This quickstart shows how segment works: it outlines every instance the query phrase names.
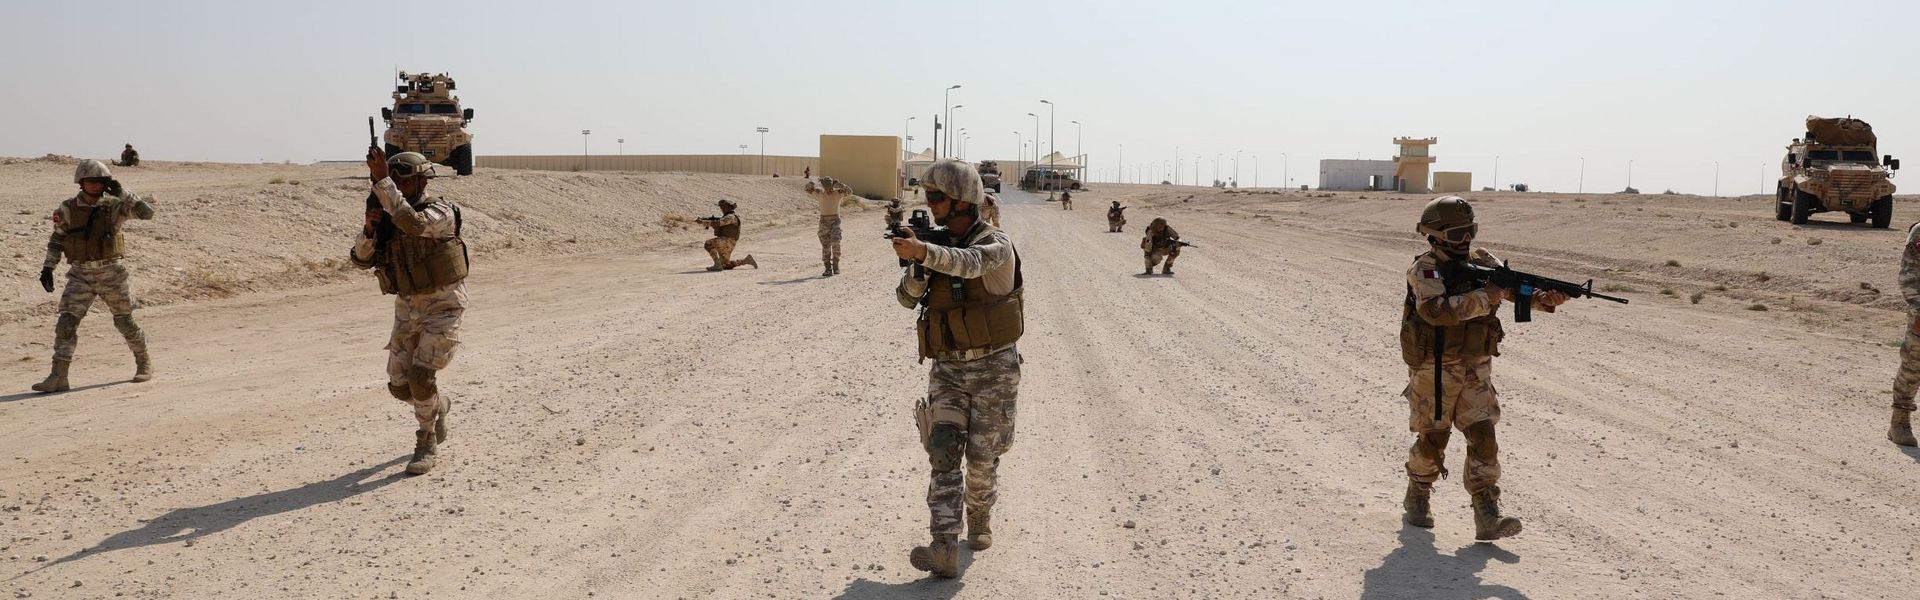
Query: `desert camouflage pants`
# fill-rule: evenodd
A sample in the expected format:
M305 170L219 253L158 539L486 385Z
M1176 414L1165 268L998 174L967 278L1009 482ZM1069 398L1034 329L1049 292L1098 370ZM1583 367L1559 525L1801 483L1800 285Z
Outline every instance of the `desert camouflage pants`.
M824 265L831 266L838 263L841 255L841 243L842 239L841 220L840 215L822 215L819 220L818 235L822 248L822 259Z
M1446 362L1442 368L1442 419L1434 420L1434 366L1428 363L1410 369L1410 382L1403 394L1410 404L1410 429L1419 436L1410 450L1406 470L1411 481L1430 485L1444 474L1444 456L1452 428L1460 429L1467 441L1464 484L1468 492L1477 492L1497 484L1500 474L1494 430L1500 414L1496 391L1491 382L1491 356Z
M930 528L933 534L961 534L965 512L990 510L997 498L996 483L999 457L1009 449L1014 439L1017 391L1020 380L1020 357L1016 348L1009 349L971 361L935 361L931 369L928 397L916 407L916 419L932 470L926 501L931 513Z
M1893 408L1899 410L1916 411L1915 397L1916 388L1920 388L1920 314L1909 315L1909 326L1900 350L1901 362L1894 384Z
M56 324L54 360L71 361L77 348L79 323L87 314L97 298L106 304L114 318L115 324L134 353L143 355L146 351L146 336L133 321L132 312L138 302L131 289L129 274L123 265L114 262L96 267L70 267L60 301L60 315Z
M1109 217L1109 222L1110 232L1120 232L1125 223L1125 219L1120 217Z
M708 239L703 246L714 262L713 266L719 269L734 269L744 263L736 261L730 258L737 244L737 240L730 238L721 238L717 237Z
M389 352L387 367L390 392L412 406L421 430L432 430L438 414L446 407L437 387L437 373L449 364L460 344L458 330L469 300L463 282L429 292L396 296L394 326L386 348Z
M1175 260L1180 254L1180 247L1176 245L1169 247L1154 248L1145 252L1145 264L1146 268L1151 269L1160 264L1164 261L1164 265L1167 269L1171 269L1174 265Z

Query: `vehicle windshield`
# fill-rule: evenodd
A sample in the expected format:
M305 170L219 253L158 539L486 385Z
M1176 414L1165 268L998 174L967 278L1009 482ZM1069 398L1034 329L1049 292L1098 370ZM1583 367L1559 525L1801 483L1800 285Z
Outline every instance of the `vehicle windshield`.
M1841 151L1841 160L1846 161L1855 162L1878 163L1872 152L1856 150Z
M453 105L443 104L430 105L430 110L432 114L456 114L458 111L458 107Z
M399 104L394 111L398 114L426 114L426 106L421 104Z
M1839 152L1834 150L1812 150L1808 152L1808 158L1813 161L1832 161L1839 160Z

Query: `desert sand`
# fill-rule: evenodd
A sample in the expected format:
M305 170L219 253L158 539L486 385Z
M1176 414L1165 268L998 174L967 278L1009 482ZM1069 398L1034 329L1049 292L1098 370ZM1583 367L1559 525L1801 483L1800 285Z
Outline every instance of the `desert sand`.
M0 474L0 590L32 598L1867 598L1911 598L1918 585L1920 455L1883 439L1904 311L1896 280L1904 232L1855 227L1830 214L1799 228L1773 220L1768 198L1475 193L1484 245L1526 271L1597 282L1632 305L1578 301L1510 331L1494 370L1503 401L1504 508L1527 521L1521 537L1477 544L1458 478L1435 487L1436 529L1403 527L1399 503L1408 433L1396 334L1406 266L1424 245L1411 230L1425 197L1371 193L1236 193L1194 188L1104 185L1077 196L1074 212L1010 190L1002 218L1025 258L1028 307L1018 440L1003 462L994 548L965 557L962 579L930 580L906 564L906 549L924 541L926 473L909 410L927 382L913 355L911 313L892 299L899 270L882 239L879 210L847 215L844 275L823 279L802 180L699 175L487 171L434 185L462 199L477 254L461 354L440 379L456 405L440 468L420 478L399 473L411 446L411 414L381 388L390 305L365 274L340 268L365 192L356 167L155 164L121 174L129 189L158 194L161 214L127 233L159 378L141 385L101 306L84 323L71 393L32 395L50 353L53 298L35 283L51 206L71 192L71 165L54 160L0 165L0 209L8 216L11 302L0 310L1 381ZM765 268L708 274L690 218L706 214L717 197L739 198L749 224L742 244ZM1140 276L1139 231L1154 216L1167 216L1190 242L1174 277ZM1126 233L1107 234L1103 208L1113 199L1131 206ZM1920 218L1903 197L1894 222ZM1447 464L1457 474L1464 446L1456 440Z

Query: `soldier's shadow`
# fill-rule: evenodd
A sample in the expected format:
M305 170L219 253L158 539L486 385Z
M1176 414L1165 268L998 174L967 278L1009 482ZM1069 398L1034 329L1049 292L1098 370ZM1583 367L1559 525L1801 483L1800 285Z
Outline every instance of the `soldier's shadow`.
M1511 564L1519 562L1520 557L1491 543L1473 543L1458 550L1451 556L1440 554L1435 545L1435 536L1430 530L1403 524L1399 536L1401 546L1385 557L1382 564L1364 573L1361 599L1366 600L1385 600L1407 598L1447 600L1476 600L1492 598L1507 600L1523 600L1529 597L1522 592L1504 585L1489 585L1478 575L1492 560Z
M84 391L130 383L127 381L114 381L71 388L60 392L35 392L31 391L0 396L0 403L7 403L39 397L55 397Z
M874 581L862 578L849 582L840 595L835 596L833 600L883 600L906 599L947 600L956 597L964 587L964 577L973 560L971 552L962 552L960 559L961 576L951 579L928 576L910 582L894 584Z
M311 483L299 487L255 495L203 506L177 509L152 519L139 528L115 534L93 546L56 560L36 571L96 554L160 544L188 541L230 529L256 518L293 511L338 501L383 487L406 478L405 474L397 473L374 481L364 481L367 477L400 464L409 458L405 455L328 480Z
M1899 449L1910 458L1920 463L1920 448L1902 447Z

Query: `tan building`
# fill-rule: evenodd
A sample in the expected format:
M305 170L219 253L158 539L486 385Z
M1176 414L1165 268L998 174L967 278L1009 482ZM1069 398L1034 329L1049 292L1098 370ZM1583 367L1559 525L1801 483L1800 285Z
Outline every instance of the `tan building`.
M814 176L830 176L848 186L854 194L889 199L895 197L899 190L899 177L903 170L901 137L889 136L820 135L820 165L815 171Z
M1432 178L1433 182L1432 193L1452 193L1469 192L1472 188L1472 175L1468 172L1434 172Z
M1394 138L1394 143L1400 146L1399 154L1394 158L1395 166L1395 191L1406 193L1432 193L1428 184L1430 166L1437 159L1430 154L1430 146L1437 142L1437 138L1403 138Z

